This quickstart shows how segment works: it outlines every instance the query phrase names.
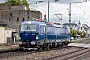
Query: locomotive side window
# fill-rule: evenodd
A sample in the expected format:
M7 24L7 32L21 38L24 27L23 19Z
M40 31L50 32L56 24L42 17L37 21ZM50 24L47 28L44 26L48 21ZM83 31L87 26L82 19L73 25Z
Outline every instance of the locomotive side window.
M40 30L41 33L45 33L46 31L46 27L44 26L40 26L41 29Z
M46 32L46 28L44 26L44 32Z
M21 25L21 31L36 31L36 25L34 24L25 24Z

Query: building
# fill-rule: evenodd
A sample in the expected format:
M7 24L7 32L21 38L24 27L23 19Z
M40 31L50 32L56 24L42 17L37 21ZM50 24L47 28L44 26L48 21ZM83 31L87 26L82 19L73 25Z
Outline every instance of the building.
M7 27L10 28L19 29L20 24L24 21L31 20L34 18L38 19L42 19L42 15L40 11L33 11L29 10L31 11L25 10L0 10L0 21L1 21L7 24Z
M5 24L5 23L0 21L0 44L9 43L14 43L13 33L16 33L16 29L8 28L6 28L7 24Z
M16 35L14 34L18 33L16 31L16 29L9 28L5 28L5 39L4 43L15 43L16 41L15 40ZM14 36L14 35L15 35L15 36Z
M78 23L79 24L73 23L69 24L71 23L66 23L62 24L70 27L73 29L83 32L83 30L86 34L87 35L85 36L90 38L90 27L86 24L81 24L80 20ZM76 36L78 36L77 34Z
M90 27L86 24L82 24L82 27L85 29L86 33L86 37L89 37L90 39Z
M0 21L0 43L5 43L5 27L8 25Z
M66 23L62 24L65 25L73 29L80 31L86 31L86 29L87 28L89 27L84 28L86 27L84 26L88 26L80 23L82 22L79 21L78 24L74 23L69 24L71 23Z
M72 24L68 23L64 23L63 25L65 25L73 29L77 30L78 25L75 23L70 23Z
M13 6L6 4L0 4L0 21L5 22L3 23L7 24L7 27L10 28L17 29L18 32L18 30L20 25L23 21L32 20L33 18L40 19L41 21L42 17L42 13L39 11L28 10L24 10L23 6L22 5L20 9L20 6ZM18 9L18 7L19 7L19 8Z
M14 42L15 44L15 38L16 34L15 33L19 31L19 27L21 23L25 21L35 19L33 18L40 19L41 21L42 17L42 13L40 11L26 10L25 11L25 6L12 6L9 4L1 3L0 6L0 43L5 43Z

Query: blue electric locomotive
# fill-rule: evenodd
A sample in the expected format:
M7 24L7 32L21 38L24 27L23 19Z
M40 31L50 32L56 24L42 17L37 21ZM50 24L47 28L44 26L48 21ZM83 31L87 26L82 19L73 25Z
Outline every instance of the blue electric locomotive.
M36 50L37 49L49 49L51 47L61 46L64 45L68 45L68 44L70 41L70 30L67 26L55 24L53 23L48 23L41 21L37 20L39 21L28 21L22 22L21 26L20 27L19 33L20 37L20 41L18 42L20 47L22 47L24 49L29 49L27 50L34 49Z

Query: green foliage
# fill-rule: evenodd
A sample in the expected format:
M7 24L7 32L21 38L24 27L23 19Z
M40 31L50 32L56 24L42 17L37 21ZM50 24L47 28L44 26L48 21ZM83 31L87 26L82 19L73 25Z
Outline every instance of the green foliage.
M12 5L13 6L18 6L25 5L26 6L28 10L30 10L28 2L25 0L20 1L22 0L8 0L4 3L8 3Z
M78 32L74 29L71 29L71 36L75 38L77 33Z
M8 0L4 3L8 3L12 5L13 6L18 5L22 5L22 2L19 0L12 0L14 1L10 0Z
M80 35L80 37L85 37L86 33L84 31L80 31L73 29L69 30L71 31L71 36L75 38L77 33L77 35Z
M26 6L28 10L30 10L28 2L26 0L22 0L22 5L25 5Z
M83 30L81 36L81 37L85 37L86 35L86 34Z

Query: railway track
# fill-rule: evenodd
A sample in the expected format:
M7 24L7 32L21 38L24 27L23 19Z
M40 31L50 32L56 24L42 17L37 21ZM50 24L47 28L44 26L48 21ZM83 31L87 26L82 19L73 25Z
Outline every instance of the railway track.
M0 60L2 59L6 59L7 58L8 59L9 58L18 56L19 57L26 55L26 56L29 55L30 55L30 56L34 53L38 55L41 53L39 52L46 52L47 54L48 55L43 56L39 56L39 58L35 57L31 58L30 57L26 57L26 59L31 60L68 60L73 59L79 56L80 55L84 54L85 53L90 52L90 49L88 49L77 47L63 47L61 48L53 48L49 50L37 51L29 51L25 52L20 50L12 51L4 52L0 53ZM53 50L58 52L55 53L54 55L54 52L53 53L49 51L54 51ZM49 56L48 52L49 53L51 54ZM62 50L61 52L59 51ZM10 60L11 60L11 59L10 58ZM21 60L21 59L20 58L20 60Z
M0 59L3 59L11 57L19 56L26 55L34 53L43 52L53 50L59 49L64 47L59 47L61 48L53 48L49 50L36 51L24 51L20 49L10 50L4 51L0 51ZM64 48L66 48L65 46Z
M3 53L4 52L0 53L0 59L3 59L11 57L21 56L28 55L34 53L47 52L48 51L55 50L66 49L70 49L72 47L63 47L61 48L53 48L49 50L37 51L29 51L25 52L20 50L14 51L5 52ZM81 49L77 49L75 51L79 50ZM53 58L52 56L51 58L47 58L49 59ZM55 55L54 59L56 57ZM47 59L46 57L45 59Z
M41 60L68 60L78 57L78 56L86 53L90 51L90 49L79 48L81 49L74 51L67 53L59 55L52 56L47 58ZM38 58L38 60L39 60L39 59Z
M80 55L84 54L85 53L90 51L90 50L84 49L80 50L75 52L69 53L65 55L61 58L58 59L62 60L69 60L79 56Z

